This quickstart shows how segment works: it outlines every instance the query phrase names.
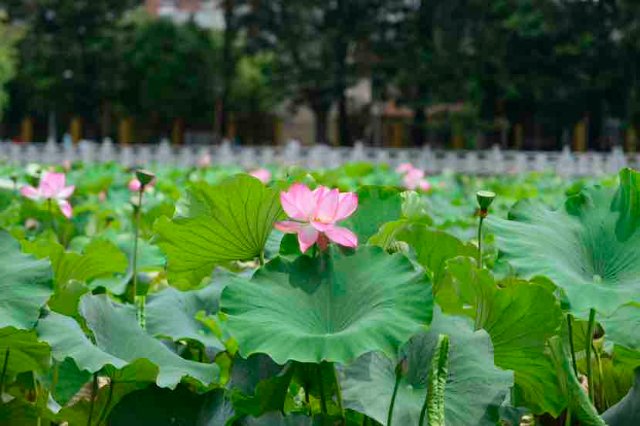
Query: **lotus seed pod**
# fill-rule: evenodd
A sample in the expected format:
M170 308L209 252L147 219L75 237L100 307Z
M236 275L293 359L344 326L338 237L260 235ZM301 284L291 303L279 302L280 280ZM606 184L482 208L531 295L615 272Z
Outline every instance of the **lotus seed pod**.
M139 180L143 187L148 185L155 178L155 174L147 170L142 169L138 169L137 171L136 169L136 176L138 180Z
M495 192L483 190L477 192L477 200L481 210L486 212L492 203L496 196Z

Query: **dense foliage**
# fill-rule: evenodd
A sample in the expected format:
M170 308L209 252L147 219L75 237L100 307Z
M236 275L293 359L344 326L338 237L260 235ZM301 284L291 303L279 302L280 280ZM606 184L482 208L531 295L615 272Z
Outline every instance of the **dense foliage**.
M226 135L231 116L250 112L253 125L261 122L256 112L283 112L279 101L288 100L290 106L306 105L315 113L316 142L333 139L328 122L330 110L338 112L337 138L343 143L366 137L377 140L372 111L391 99L413 111L412 140L423 144L428 131L463 134L472 140L479 131L494 136L519 124L526 126L528 135L553 140L558 145L578 121L587 122L590 148L598 148L616 135L607 119L617 119L624 129L640 126L640 81L639 6L636 0L343 0L274 0L266 1L228 0L217 2L219 17L225 27L210 31L198 28L193 23L177 24L165 18L151 24L139 2L130 0L5 0L0 3L11 26L20 29L25 35L19 46L19 68L11 87L11 124L14 128L25 115L35 115L44 123L48 114L55 114L64 130L70 116L81 116L98 129L87 129L87 137L113 136L117 126L104 118L112 115L121 118L133 112L141 126L162 118L187 120L192 126L212 125L216 116L215 130ZM352 102L349 91L363 81L370 81L371 97L362 105ZM0 69L17 64L11 57L0 58ZM459 106L448 116L436 113L453 104ZM158 62L167 66L156 72Z
M0 423L20 426L53 424L88 425L300 425L323 424L469 425L473 424L626 425L639 423L640 305L638 231L640 174L627 168L614 177L567 182L549 174L493 178L446 175L425 177L409 164L394 170L362 163L313 173L293 167L253 171L252 176L231 168L125 170L114 164L65 169L1 166L0 193Z

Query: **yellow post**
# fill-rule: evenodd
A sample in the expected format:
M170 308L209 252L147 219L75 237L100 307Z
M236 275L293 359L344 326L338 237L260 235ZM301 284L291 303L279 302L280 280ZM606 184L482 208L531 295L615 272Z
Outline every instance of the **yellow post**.
M28 143L33 141L33 117L27 116L22 120L21 125L21 129L20 138L22 142Z
M76 116L75 115L72 119L70 126L70 131L73 143L75 144L79 142L82 138L82 121L80 117Z
M397 121L392 123L392 146L395 147L402 147L403 143L404 131L404 125L401 121Z
M119 143L126 145L132 143L132 133L133 121L131 117L125 117L120 120L118 128L118 135Z
M183 143L184 129L184 123L182 119L180 118L176 118L178 119L174 119L173 123L172 132L172 143L175 145L180 145Z
M586 149L586 140L587 134L586 123L584 119L575 124L574 130L574 151L579 152L584 152Z
M636 130L634 126L630 125L627 130L625 137L625 145L626 151L630 153L634 153L636 152L637 144L637 134Z

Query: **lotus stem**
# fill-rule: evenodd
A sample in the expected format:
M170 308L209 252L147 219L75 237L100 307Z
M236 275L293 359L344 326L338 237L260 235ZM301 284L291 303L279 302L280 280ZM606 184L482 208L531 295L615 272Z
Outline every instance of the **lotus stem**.
M589 399L593 405L594 401L593 376L591 359L592 351L593 336L595 328L595 317L596 313L595 309L591 309L589 315L588 325L587 329L586 354L587 371L588 393Z
M145 329L145 303L146 301L144 296L138 296L137 285L137 281L138 277L137 268L138 243L143 194L145 187L142 184L138 192L138 201L137 206L134 206L134 238L132 260L133 282L132 286L133 290L133 298L136 305L136 316L139 324L142 329Z
M92 421L95 403L98 387L98 377L97 372L93 374L91 397L88 419L87 420L87 426L91 426L92 425Z
M483 262L482 241L482 228L485 216L481 214L479 218L478 229L477 233L478 243L478 266L481 270L483 267Z
M567 426L571 426L572 424L572 416L571 409L568 407L567 406L566 412L564 425Z
M107 415L109 411L109 407L112 401L114 390L114 389L116 382L112 380L110 380L108 393L106 402L98 418L97 426L99 426L104 422Z
M428 415L428 425L433 426L445 426L445 389L448 372L449 338L447 335L440 335L437 346L432 359L427 394L421 412L419 422L419 426L423 426L425 418Z
M2 370L0 376L0 401L2 397L2 395L4 392L4 386L6 374L8 368L8 364L10 353L10 348L7 348L5 352L5 353Z
M391 426L392 424L393 412L398 390L400 384L401 378L401 369L397 366L395 370L396 377L393 391L392 396L390 403L387 419L387 426Z
M264 266L265 262L265 253L263 249L260 253L259 258L259 262L260 266Z
M336 395L338 407L342 418L342 423L345 424L346 420L344 412L342 394L340 386L340 383L338 379L338 375L335 363L331 363L331 367L336 388Z
M323 414L326 415L328 411L327 409L326 398L323 380L322 373L322 363L318 365L317 372L317 377L319 388L320 393L321 409Z
M574 346L573 337L573 329L572 324L573 318L571 314L567 314L567 324L570 350L572 359L572 364L575 375L578 377L578 372Z

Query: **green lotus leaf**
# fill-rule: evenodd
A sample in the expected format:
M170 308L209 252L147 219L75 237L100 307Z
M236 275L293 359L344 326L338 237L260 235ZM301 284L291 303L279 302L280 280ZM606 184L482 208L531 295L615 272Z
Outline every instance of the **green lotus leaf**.
M201 343L206 347L219 351L224 349L224 345L202 322L197 320L196 316L201 312L206 315L215 314L218 309L218 302L221 290L219 286L210 285L201 289L183 292L172 288L168 288L149 297L146 308L146 329L149 334L158 337L166 337L175 341L185 339L196 341Z
M28 371L43 372L49 367L50 353L50 349L45 343L38 341L36 333L33 331L17 330L10 327L0 328L0 368L3 368L6 360L6 377L11 378L20 373Z
M93 240L84 248L82 253L70 252L65 251L64 247L55 241L44 239L39 239L33 242L27 241L22 243L25 252L32 254L38 258L49 258L53 268L56 287L62 286L73 280L87 282L97 278L106 277L124 273L129 265L124 253L108 240L100 239Z
M39 412L36 406L28 401L16 398L7 403L0 403L0 423L4 426L36 426L40 417Z
M402 200L401 193L397 188L380 186L363 186L357 190L358 200L358 207L354 214L344 222L343 226L350 228L358 235L359 239L362 243L366 242L370 237L376 233L381 225L387 222L400 218L402 211Z
M264 354L254 354L246 359L238 357L234 360L231 372L231 379L228 387L232 390L231 397L234 406L238 413L255 416L259 416L268 411L284 411L285 402L292 377L293 370L290 365L280 366Z
M89 414L93 412L91 426L98 426L104 425L112 409L127 395L138 390L146 388L153 384L158 371L157 367L145 359L139 359L121 369L117 370L110 366L104 367L105 378L109 379L106 385L99 388L93 405L88 397L81 398L75 397L59 411L55 418L59 422L67 422L71 425L88 425ZM81 393L86 390L89 396L91 391L85 387Z
M111 413L108 424L112 426L128 426L132 425L141 426L181 425L218 426L231 425L231 420L234 416L234 412L230 402L225 396L224 391L220 389L201 395L195 395L185 388L180 387L172 391L155 387L148 388L131 393L124 397Z
M615 405L606 411L602 416L607 425L612 426L623 426L640 424L640 368L635 371L635 382L633 387L625 397Z
M599 317L598 321L604 326L606 339L615 343L626 347L633 350L640 351L640 319L640 303L630 303L622 306L615 311L611 316L605 317Z
M407 258L400 254L388 255L376 247L362 247L351 255L341 256L336 250L313 259L303 255L292 264L278 257L258 271L250 281L236 280L229 283L222 293L221 308L228 316L228 329L238 342L240 351L245 357L255 353L266 353L280 364L288 360L307 362L346 362L368 351L376 350L391 354L423 325L430 321L432 305L431 287L423 272L415 270Z
M145 333L138 325L133 308L113 303L104 295L97 296L87 295L80 300L80 313L93 334L95 344L88 338L74 319L55 313L51 313L39 322L37 329L39 336L51 346L55 360L62 361L68 357L73 359L80 369L95 372L108 365L120 369L139 359L147 359L158 367L156 383L159 387L175 388L183 377L191 377L205 384L209 384L217 378L219 368L215 365L203 364L183 359L171 351L159 341Z
M168 257L168 276L171 284L183 289L192 288L198 285L204 277L210 275L216 264L232 261L252 259L260 255L264 248L275 221L283 216L277 192L265 186L258 180L247 175L238 175L214 186L203 183L197 184L190 188L188 197L174 219L170 220L165 217L159 218L154 227L158 237L157 243Z
M416 254L416 260L429 272L435 287L443 278L447 260L460 256L477 257L477 248L469 244L464 243L455 237L445 232L432 229L423 224L406 221L398 221L385 224L377 235L371 238L371 242L388 248L393 241L404 241L413 248Z
M331 424L331 420L318 417L313 418L299 413L286 416L281 413L268 413L260 417L247 417L238 423L241 426L311 426L321 424Z
M79 369L76 364L70 357L59 363L54 363L49 370L47 375L41 378L47 385L51 392L51 396L56 402L62 406L66 405L85 385L91 381L92 375L88 372Z
M486 270L477 268L473 260L468 258L456 258L447 262L447 276L434 290L436 300L446 313L468 316L474 320L476 327L486 330L491 337L495 353L495 362L498 367L515 371L516 404L530 407L536 413L548 412L555 416L559 415L566 403L553 367L547 353L547 340L558 333L562 315L558 302L552 293L542 285L521 281L514 281L504 288L499 288L490 273Z
M0 328L7 327L13 327L19 329L32 329L40 315L40 309L47 301L53 292L52 271L50 263L45 260L37 260L32 256L20 252L20 244L5 231L0 229Z
M495 425L498 419L498 410L513 383L513 373L496 368L490 338L484 330L474 331L472 322L468 318L444 315L437 309L429 331L414 336L402 349L400 358L390 359L379 353L367 353L346 368L342 381L345 406L365 414L385 425L396 378L396 364L401 361L405 364L406 373L401 377L393 413L393 425L418 425L422 406L427 395L428 381L431 374L431 361L441 335L447 335L449 339L448 374L444 390L445 423L453 425Z
M620 174L620 185L617 191L610 188L590 187L568 198L561 208L553 210L528 201L517 203L510 212L510 220L506 220L490 217L487 224L496 235L496 243L502 254L521 276L528 278L539 275L548 277L566 294L571 310L577 317L586 319L591 308L596 309L600 315L609 316L620 306L629 302L640 302L640 232L637 232L636 219L640 214L640 206L636 199L638 195L638 173L625 169Z

